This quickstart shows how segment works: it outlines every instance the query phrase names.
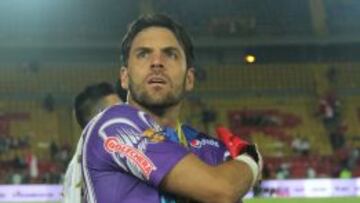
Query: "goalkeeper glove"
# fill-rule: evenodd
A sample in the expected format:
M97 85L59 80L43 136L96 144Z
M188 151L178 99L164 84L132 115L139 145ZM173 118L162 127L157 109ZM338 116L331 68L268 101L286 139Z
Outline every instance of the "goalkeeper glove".
M216 130L218 138L222 141L228 150L232 158L235 160L241 161L247 164L250 168L252 172L253 176L253 180L252 185L254 186L261 178L261 173L263 165L263 162L262 157L258 150L256 145L255 144L251 144L237 136L233 135L230 130L224 127L218 127Z

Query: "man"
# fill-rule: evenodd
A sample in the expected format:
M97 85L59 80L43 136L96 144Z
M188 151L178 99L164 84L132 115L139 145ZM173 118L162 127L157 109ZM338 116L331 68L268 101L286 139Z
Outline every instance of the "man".
M103 110L108 107L122 102L118 96L114 88L108 83L103 82L97 84L91 85L87 87L75 97L74 110L76 119L81 128L84 129L88 122L97 114ZM82 176L81 171L80 160L83 141L83 137L81 136L78 142L77 148L71 161L68 166L67 170L65 174L64 183L63 195L64 195L62 202L65 203L76 203L81 202L81 182Z
M177 202L180 197L202 202L235 202L245 195L250 188L258 180L261 169L261 164L260 154L253 150L254 153L240 154L240 150L233 150L231 146L237 146L239 140L230 136L225 136L224 140L235 160L224 161L229 153L224 145L213 139L202 134L178 121L178 117L185 94L193 89L194 84L193 49L190 38L182 27L166 16L158 15L153 15L140 18L133 23L122 41L121 52L123 66L120 72L122 87L128 91L127 97L129 105L116 105L99 114L89 124L83 132L85 137L82 156L82 164L85 186L85 194L87 202L112 203L124 202L128 203L141 202Z
M112 105L122 102L117 93L117 92L111 84L104 82L88 86L81 92L75 97L74 108L75 113L75 117L78 123L81 127L83 129L90 120L97 114L106 108Z

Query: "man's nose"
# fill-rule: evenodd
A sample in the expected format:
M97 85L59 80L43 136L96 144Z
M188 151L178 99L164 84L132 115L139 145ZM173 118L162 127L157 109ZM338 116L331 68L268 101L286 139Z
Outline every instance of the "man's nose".
M155 53L152 58L151 64L151 68L163 68L164 66L163 55L162 57L161 53Z

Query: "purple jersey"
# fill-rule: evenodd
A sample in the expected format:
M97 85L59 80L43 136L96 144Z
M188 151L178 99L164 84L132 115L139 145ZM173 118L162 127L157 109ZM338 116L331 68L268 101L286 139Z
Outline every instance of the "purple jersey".
M92 203L117 203L121 202L132 203L138 203L142 202L155 203L166 202L164 195L159 189L159 185L167 173L188 153L193 153L208 164L215 165L221 163L224 159L226 152L225 147L215 140L201 135L194 130L188 127L183 127L183 131L189 143L189 148L185 148L171 139L171 132L167 129L163 129L147 114L128 105L116 105L106 110L95 117L89 124L83 133L84 139L82 158L82 167L85 186L85 196L87 202Z

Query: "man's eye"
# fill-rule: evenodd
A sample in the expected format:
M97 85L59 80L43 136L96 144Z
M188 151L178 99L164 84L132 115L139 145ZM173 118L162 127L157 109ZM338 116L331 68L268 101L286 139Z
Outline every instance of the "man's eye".
M148 57L148 52L142 51L143 52L139 52L137 55L138 58L144 58Z
M177 53L173 51L169 51L168 53L167 51L167 56L172 59L177 59L178 57Z

